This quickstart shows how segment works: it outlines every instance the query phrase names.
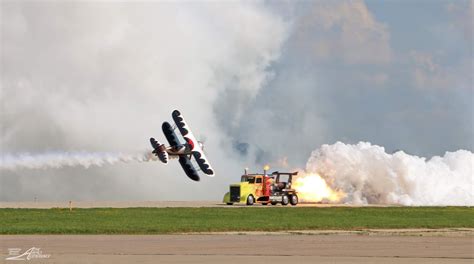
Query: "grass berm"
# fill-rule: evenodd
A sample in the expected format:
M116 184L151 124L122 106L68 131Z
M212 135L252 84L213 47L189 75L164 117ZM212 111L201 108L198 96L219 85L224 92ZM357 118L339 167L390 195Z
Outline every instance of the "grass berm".
M240 207L238 208L96 208L86 209L76 208L70 211L66 208L40 209L0 209L0 234L162 234L196 232L255 231L312 230L400 229L411 228L474 228L474 209L470 207L330 207L326 208L292 207L274 207L270 208Z

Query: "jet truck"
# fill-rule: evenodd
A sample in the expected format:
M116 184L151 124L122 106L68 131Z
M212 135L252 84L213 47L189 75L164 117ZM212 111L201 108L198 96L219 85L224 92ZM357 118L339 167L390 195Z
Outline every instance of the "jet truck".
M241 176L241 180L239 183L231 184L229 187L229 191L224 195L223 202L229 205L236 203L240 203L248 205L253 205L255 202L264 205L270 204L275 205L279 204L286 205L290 204L295 206L298 202L298 194L292 187L293 176L297 176L298 172L294 172L290 173L286 172L280 172L276 171L270 174L266 174L266 169L262 175L261 173L249 174L246 169L244 175Z

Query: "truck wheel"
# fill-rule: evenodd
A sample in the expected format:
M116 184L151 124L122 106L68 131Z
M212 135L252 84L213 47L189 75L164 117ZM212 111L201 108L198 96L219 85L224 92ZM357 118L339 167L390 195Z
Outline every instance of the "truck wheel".
M249 205L253 205L254 203L254 197L251 195L249 195L247 199L247 200L246 204Z
M288 205L289 201L289 199L287 195L283 195L282 197L282 201L281 204L284 205Z
M290 202L292 206L293 204L293 206L297 205L298 201L298 199L297 195L292 195L290 198Z
M277 205L277 202L271 202L271 205Z
M225 203L228 205L233 205L233 203Z
M262 203L262 205L267 205L269 203Z

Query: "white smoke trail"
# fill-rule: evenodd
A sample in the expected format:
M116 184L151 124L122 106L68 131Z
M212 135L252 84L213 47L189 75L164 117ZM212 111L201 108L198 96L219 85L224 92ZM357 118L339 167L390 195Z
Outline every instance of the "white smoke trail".
M442 157L436 156L428 159L407 154L401 151L391 154L386 153L383 147L364 142L354 145L338 142L332 145L324 145L313 152L307 163L307 171L318 173L323 177L332 188L345 192L347 196L343 202L357 204L392 204L415 205L474 205L474 188L473 181L474 153L462 149L455 152L448 152Z
M14 171L20 169L41 169L83 166L84 168L88 168L92 166L102 166L106 164L126 163L133 162L143 162L151 160L154 156L147 152L131 154L100 152L52 152L48 153L36 154L24 153L14 155L8 154L0 156L0 170L7 170Z

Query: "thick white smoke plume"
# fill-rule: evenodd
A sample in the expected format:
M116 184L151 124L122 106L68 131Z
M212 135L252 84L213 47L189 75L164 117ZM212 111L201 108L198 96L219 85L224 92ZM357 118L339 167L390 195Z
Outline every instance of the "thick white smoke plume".
M93 152L94 153L86 152L49 152L51 153L36 154L24 153L16 155L2 155L0 158L0 170L6 170L15 171L21 169L43 169L69 167L73 167L80 166L86 168L93 166L102 166L106 164L115 164L120 162L124 163L135 162L144 162L153 159L153 155L150 153L125 154L121 153Z
M238 98L239 105L226 112L239 113L272 76L271 64L279 58L282 45L287 37L289 23L266 6L263 1L222 3L156 2L25 2L1 1L0 6L0 154L17 153L43 153L53 149L68 151L80 149L92 152L133 153L134 150L151 148L148 139L152 136L164 141L161 126L163 121L171 121L171 112L176 109L181 110L197 139L208 138L205 149L218 177L198 186L186 177L178 162L172 161L168 166L155 162L122 166L105 166L101 169L91 168L85 173L80 167L41 171L37 170L0 170L0 200L31 200L35 195L44 200L89 200L93 199L116 200L132 199L145 200L221 199L221 192L235 176L224 171L240 171L241 164L233 161L232 143L219 128L213 106L229 90L236 90L244 94ZM41 174L41 186L30 180ZM169 186L180 186L179 192Z
M332 188L345 192L346 196L342 202L357 204L392 204L415 205L474 205L473 186L474 153L462 149L455 152L447 152L443 157L435 156L428 160L426 158L410 155L400 151L390 154L386 153L383 147L364 142L354 145L338 142L332 145L324 145L313 152L307 163L307 171L317 173L323 177Z

